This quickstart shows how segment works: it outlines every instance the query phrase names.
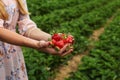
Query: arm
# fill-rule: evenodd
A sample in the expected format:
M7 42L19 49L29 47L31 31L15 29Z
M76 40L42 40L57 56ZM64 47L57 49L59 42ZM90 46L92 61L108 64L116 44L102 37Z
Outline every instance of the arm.
M28 29L24 35L27 37L37 40L43 40L48 41L49 38L50 40L51 36L51 35L43 31L38 28L31 28L29 29Z
M20 34L21 34L27 37L37 40L43 40L47 41L49 37L50 39L51 37L51 35L43 31L38 28L37 27L36 23L31 20L29 14L24 15L20 13L18 22L18 26ZM26 10L28 11L26 0L23 0L25 7Z
M25 37L16 33L3 28L0 28L0 40L8 43L20 46L24 46L33 48L38 49L39 47L39 41L38 41L28 38ZM6 35L6 33L7 33L7 34Z
M12 44L20 46L24 46L37 49L48 53L49 52L51 54L63 56L70 53L72 50L68 50L70 51L63 53L65 54L62 54L65 50L67 46L67 45L62 49L58 52L51 48L45 47L49 45L48 44L47 42L42 42L42 43L36 40L35 40L28 38L25 37L16 33L3 28L0 28L0 41L2 41ZM41 46L42 45L44 46Z

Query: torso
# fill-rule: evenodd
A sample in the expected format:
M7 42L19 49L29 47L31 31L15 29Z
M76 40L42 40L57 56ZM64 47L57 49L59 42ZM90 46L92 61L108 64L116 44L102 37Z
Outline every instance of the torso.
M0 41L0 80L28 80L26 71L24 59L21 48L18 46L9 44L5 42ZM9 20L5 21L4 22L3 26L5 27L3 28L9 29L11 31L16 32L16 27L18 20L19 16L19 12L16 2L16 0L1 0L3 1L7 11L9 15Z

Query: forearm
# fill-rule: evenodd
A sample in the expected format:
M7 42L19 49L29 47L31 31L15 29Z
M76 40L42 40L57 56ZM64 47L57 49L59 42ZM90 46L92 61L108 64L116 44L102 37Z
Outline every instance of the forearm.
M30 28L30 30L29 28L25 34L25 36L26 36L33 39L38 40L42 40L49 41L47 40L51 38L51 35L43 31L38 28Z
M37 48L36 40L35 40L28 38L25 37L16 33L6 29L2 28L0 28L0 40L8 43L20 46L24 46L33 48Z

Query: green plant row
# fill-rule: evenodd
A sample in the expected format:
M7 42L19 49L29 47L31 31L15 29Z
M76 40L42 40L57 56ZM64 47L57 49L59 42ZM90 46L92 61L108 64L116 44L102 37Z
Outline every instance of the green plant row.
M90 1L93 1L91 0L51 0L41 1L37 0L35 1L31 1L29 2L29 0L28 2L28 6L31 7L29 10L32 14L32 16L40 15L44 15L49 13L55 10L63 9L69 7L75 6L76 5L80 5ZM31 4L30 2L31 2L34 2ZM37 5L36 4L37 1Z
M92 29L96 29L100 27L99 25L104 23L102 22L106 22L106 20L110 18L113 13L119 8L120 8L120 4L119 6L120 1L118 0L113 1L115 2L109 3L110 4L103 6L105 7L101 7L101 9L99 9L90 13L83 15L82 18L84 20L85 24L89 24L87 25L91 26Z
M95 30L97 28L101 27L104 23L105 25L106 20L111 17L116 10L114 10L119 8L118 4L119 5L117 1L116 1L112 3L108 3L110 4L104 6L100 8L95 11L93 11L87 14L89 15L85 17L84 15L80 18L76 20L74 20L70 22L68 22L62 23L60 28L54 28L54 30L58 32L62 32L71 33L75 38L76 43L74 47L75 48L74 50L75 52L73 53L80 53L86 50L88 45L89 45L88 37L90 36L94 29ZM85 19L91 19L91 21L88 21L93 24L95 24L93 25L89 25L87 22L85 25ZM65 58L61 60L63 61L62 63L67 61L68 59L69 58ZM94 27L94 25L98 25L97 26L96 28L96 26ZM100 22L101 20L101 24Z
M106 5L103 5L103 6L92 11L88 13L83 14L82 16L77 18L78 19L74 19L69 22L69 20L67 23L67 21L60 24L60 28L61 26L63 28L64 27L68 27L66 26L70 27L68 28L75 27L79 26L80 30L84 31L83 32L85 31L81 29L85 27L82 26L88 25L88 29L90 29L94 30L101 27L101 26L105 21L106 23L106 20L110 18L115 11L120 7L119 3L120 1L118 0L115 1L113 1L113 2ZM59 28L59 27L55 27L55 28ZM87 33L86 31L85 33ZM85 36L87 36L86 34ZM89 32L88 33L89 35Z
M120 40L120 36L119 38L120 30L120 10L117 15L111 24L105 28L105 32L100 36L100 40L95 44L95 48L90 51L89 55L84 57L82 60L82 65L79 65L79 67L77 71L73 73L71 73L72 76L67 79L64 80L120 80L120 57L119 59L120 55L120 42L119 44Z
M93 27L95 27L87 24L87 22L85 25L84 19L88 19L86 18L90 19L90 17L89 16L92 16L91 21L88 21L99 26L96 27L100 27L104 24L105 24L106 21L104 20L107 20L110 16L114 15L113 14L116 10L113 9L116 7L116 9L119 8L117 2L112 2L114 3L109 3L109 4L104 6L100 8L95 11L90 12L88 16L85 17L83 17L84 15L80 18L76 20L74 20L70 22L66 22L61 24L61 27L54 28L52 29L58 32L61 32L68 33L72 34L75 38L74 52L72 54L73 56L75 52L75 54L81 53L86 50L89 45L89 40L88 42L89 37L95 28L91 28ZM66 56L68 57L64 57L64 59L62 58L58 58L54 57L53 59L57 61L55 62L53 62L51 67L58 65L60 65L62 63L66 63L67 61L68 60L72 57L70 56ZM100 15L95 18L96 14L93 13L101 14L105 14L104 15ZM98 25L99 21L101 21L100 25L99 23ZM102 9L104 8L105 10ZM96 22L91 22L94 21ZM56 63L58 64L53 64ZM106 15L108 16L105 16Z
M42 18L40 22L38 18L37 20L37 17L34 17L34 21L38 24L40 24L40 26L39 27L45 31L50 32L52 32L53 28L55 31L68 33L70 32L75 38L75 42L76 40L74 47L75 45L75 49L74 53L82 52L83 51L87 48L88 44L88 36L92 33L93 29L93 26L88 24L87 22L91 20L89 20L90 18L95 20L90 23L96 24L95 23L97 24L96 21L97 20L98 23L100 19L93 19L96 18L94 13L98 13L102 15L102 14L108 16L106 15L110 16L108 13L112 15L114 11L119 7L117 6L115 8L115 5L119 5L118 4L117 0L116 1L112 1L114 2L107 4L104 6L101 5L102 7L94 9L90 12L89 13L85 12L83 13L81 17L78 17L78 19L74 18L67 22L65 21L60 22L60 26L54 26L52 24L56 22L54 22L54 18L52 18L53 20L53 22L51 20L49 24L49 22L47 24L47 19L46 21L43 25ZM26 65L28 72L29 80L48 80L48 78L55 75L54 72L55 68L56 69L62 64L66 63L67 59L68 61L73 54L72 54L63 58L56 56L49 55L32 49L25 48L23 49L26 63ZM104 24L104 19L106 20L109 17L99 16L101 17L97 16L101 19L100 20L103 20L103 21L99 26L103 24L102 23ZM85 21L88 19L88 20L86 23ZM88 4L89 2L85 4L87 4L86 7ZM93 5L97 4L99 3L96 3ZM92 17L88 17L91 16L92 14ZM41 0L41 1L45 2L42 0ZM48 2L46 0L44 1ZM89 16L86 15L88 14ZM45 19L43 19L43 20L44 21ZM113 3L114 5L112 5ZM103 13L102 11L103 9ZM75 13L74 15L76 15ZM47 17L43 17L45 18ZM48 22L49 20L48 18ZM59 20L61 20L60 18ZM37 2L36 3L37 5ZM111 4L111 7L110 5ZM114 7L114 10L113 9Z
M95 30L96 28L100 28L104 23L105 25L106 20L111 17L116 10L117 9L120 7L119 3L116 1L112 2L114 3L109 3L109 4L99 8L98 9L93 11L89 13L84 14L84 15L77 19L75 19L69 22L61 23L60 26L62 27L55 27L52 29L58 32L60 32L71 33L75 38L76 43L75 46L75 50L73 51L77 51L75 52L80 53L85 50L88 45L88 41L87 40L92 33L94 29Z
M51 28L54 30L58 32L70 33L71 34L75 37L75 42L74 49L75 47L74 52L71 54L74 55L73 53L81 53L82 52L86 50L88 45L89 45L89 43L88 39L90 35L93 31L94 30L90 27L93 27L86 24L84 24L84 22L82 18L81 19L80 18L78 22L78 20L76 21L73 20L73 21L66 23L62 24L61 27ZM51 63L50 67L54 67L53 68L61 64L62 63L66 63L66 62L70 57L71 56L67 57L69 56L63 58L53 57L53 60L56 60L52 62ZM92 12L93 13L97 12L98 13L100 14L99 11L101 12L101 9L108 7L107 8L112 11L112 12L106 12L106 10L104 10L104 12L105 16L106 14L111 13L112 16L113 12L113 8L111 10L111 6L110 8L111 4L115 4L114 5L114 6L112 5L113 7L116 5L116 2L112 3L109 3L109 5L104 6L101 8L97 10ZM109 17L99 16L101 17L97 17L101 19L102 20L103 18L103 20ZM104 22L101 24L99 24L99 27L103 25L102 24L106 23ZM58 63L56 64L53 63ZM94 19L93 17L92 19Z
M54 11L53 13L42 16L36 16L31 18L37 23L38 27L39 27L45 31L48 31L54 27L60 27L60 24L67 21L70 21L81 16L82 14L83 16L85 12L86 13L93 11L93 10L98 8L102 6L103 4L106 5L109 3L112 3L105 0L98 0L100 1L96 0L95 0L88 2L88 3L75 6L71 8L68 8L60 10ZM114 2L113 0L112 2Z

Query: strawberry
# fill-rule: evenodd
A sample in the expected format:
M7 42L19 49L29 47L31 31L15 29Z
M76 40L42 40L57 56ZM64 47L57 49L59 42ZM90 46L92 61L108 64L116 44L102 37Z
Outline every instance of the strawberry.
M59 40L61 41L56 42L56 46L60 48L60 49L64 47L64 45L65 45L63 40Z
M56 44L57 41L53 39L52 38L52 43L55 44Z
M65 40L64 38L64 43L72 43L73 45L74 40L73 36L69 35L68 36Z
M73 36L67 34L61 33L56 33L54 34L53 34L51 42L50 40L50 45L57 50L59 50L65 46L65 44L69 43L72 44L74 43L74 39ZM72 45L71 44L68 48L69 50L71 46L72 48Z
M60 34L56 33L52 36L52 40L53 39L57 41L61 40L62 39Z

